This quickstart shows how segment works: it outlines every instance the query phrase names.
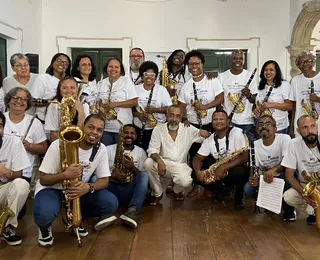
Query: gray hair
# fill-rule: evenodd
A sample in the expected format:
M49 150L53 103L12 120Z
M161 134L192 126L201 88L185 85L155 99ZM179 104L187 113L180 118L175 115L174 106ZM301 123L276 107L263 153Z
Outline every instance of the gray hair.
M17 53L13 54L10 58L10 63L12 67L14 66L17 59L24 59L28 61L29 64L29 60L27 56L21 53Z
M16 87L12 89L5 95L5 96L4 100L6 108L9 108L9 103L12 97L16 95L18 91L24 91L27 95L28 100L27 101L27 106L26 110L27 110L32 107L32 97L29 91L25 88L20 87Z
M300 61L300 58L304 56L311 56L312 58L312 63L314 67L316 60L316 59L315 55L310 51L308 50L304 50L300 52L295 58L295 62L296 66L298 66Z
M176 108L180 109L181 115L183 114L183 110L182 109L179 105L174 104L170 106L167 108L166 114L168 114L172 108Z

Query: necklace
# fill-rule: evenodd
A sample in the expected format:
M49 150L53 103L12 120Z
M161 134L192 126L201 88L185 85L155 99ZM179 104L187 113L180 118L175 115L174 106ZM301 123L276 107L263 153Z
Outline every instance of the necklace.
M204 74L200 73L202 74L195 76L191 76L194 78L199 78Z

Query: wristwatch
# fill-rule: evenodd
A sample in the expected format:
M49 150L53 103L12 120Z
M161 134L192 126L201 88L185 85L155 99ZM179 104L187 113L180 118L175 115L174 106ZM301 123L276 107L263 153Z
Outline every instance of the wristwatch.
M95 189L93 185L89 183L89 191L90 193L94 193Z

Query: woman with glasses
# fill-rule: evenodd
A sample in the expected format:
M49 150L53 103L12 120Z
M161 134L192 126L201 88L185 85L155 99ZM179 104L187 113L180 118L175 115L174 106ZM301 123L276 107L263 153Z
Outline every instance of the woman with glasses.
M59 81L56 95L54 99L60 103L64 97L71 97L75 100L75 104L76 114L72 124L82 127L85 119L89 114L89 105L86 103L82 104L78 97L78 85L76 80L71 76L67 76ZM50 141L52 142L58 138L58 133L60 129L60 125L59 120L60 117L59 112L59 104L53 103L48 106L44 128L48 132L50 132Z
M11 68L16 73L12 76L5 78L3 82L3 88L5 93L8 93L12 88L19 87L25 88L29 90L29 92L34 82L38 75L33 73L30 73L30 69L29 60L27 56L21 53L16 53L11 56L10 60Z
M132 123L133 116L132 115L132 107L134 107L138 104L137 98L138 96L136 92L135 87L132 81L124 76L125 74L124 68L122 62L117 58L110 58L104 67L104 72L108 75L102 82L100 89L98 98L104 103L104 111L106 112L100 111L106 119L106 113L112 111L116 113L116 119L106 120L104 132L101 141L105 146L117 143L118 135L120 129L120 125L119 120L123 125Z
M138 95L138 106L133 110L134 118L134 125L136 126L137 134L137 144L147 151L151 137L153 129L157 123L164 123L166 120L166 112L168 107L172 105L172 101L168 92L163 86L155 83L157 77L159 72L158 67L154 62L150 61L146 61L140 66L139 71L140 76L143 80L143 84L137 85L136 88Z
M273 60L268 60L270 61L265 62L261 70L260 76L260 80L257 93L256 100L256 108L253 109L254 115L258 118L264 114L268 114L274 118L276 122L277 133L282 133L287 134L289 126L288 111L291 111L293 106L292 101L289 100L291 86L287 81L283 80L281 70L277 62Z
M56 96L58 84L61 79L66 76L70 76L71 60L67 55L63 53L56 53L53 57L49 66L46 71L46 73L38 76L30 90L32 97L39 101L35 103L37 115L44 125L45 116L46 112L46 108L48 104L47 100L51 100Z
M77 82L81 82L80 84L78 83L82 89L81 88L82 94L80 98L80 99L89 104L94 101L97 95L96 69L96 68L91 57L87 55L81 55L77 56L72 66L72 69L71 74L75 79Z

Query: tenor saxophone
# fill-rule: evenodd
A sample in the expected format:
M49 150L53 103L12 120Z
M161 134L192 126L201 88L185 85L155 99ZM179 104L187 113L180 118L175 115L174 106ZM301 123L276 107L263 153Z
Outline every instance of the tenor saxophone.
M317 188L317 183L316 181L312 181L308 183L307 184L303 190L303 194L302 195L311 199L317 203L318 207L314 209L315 214L316 218L316 226L319 232L320 232L320 192Z

